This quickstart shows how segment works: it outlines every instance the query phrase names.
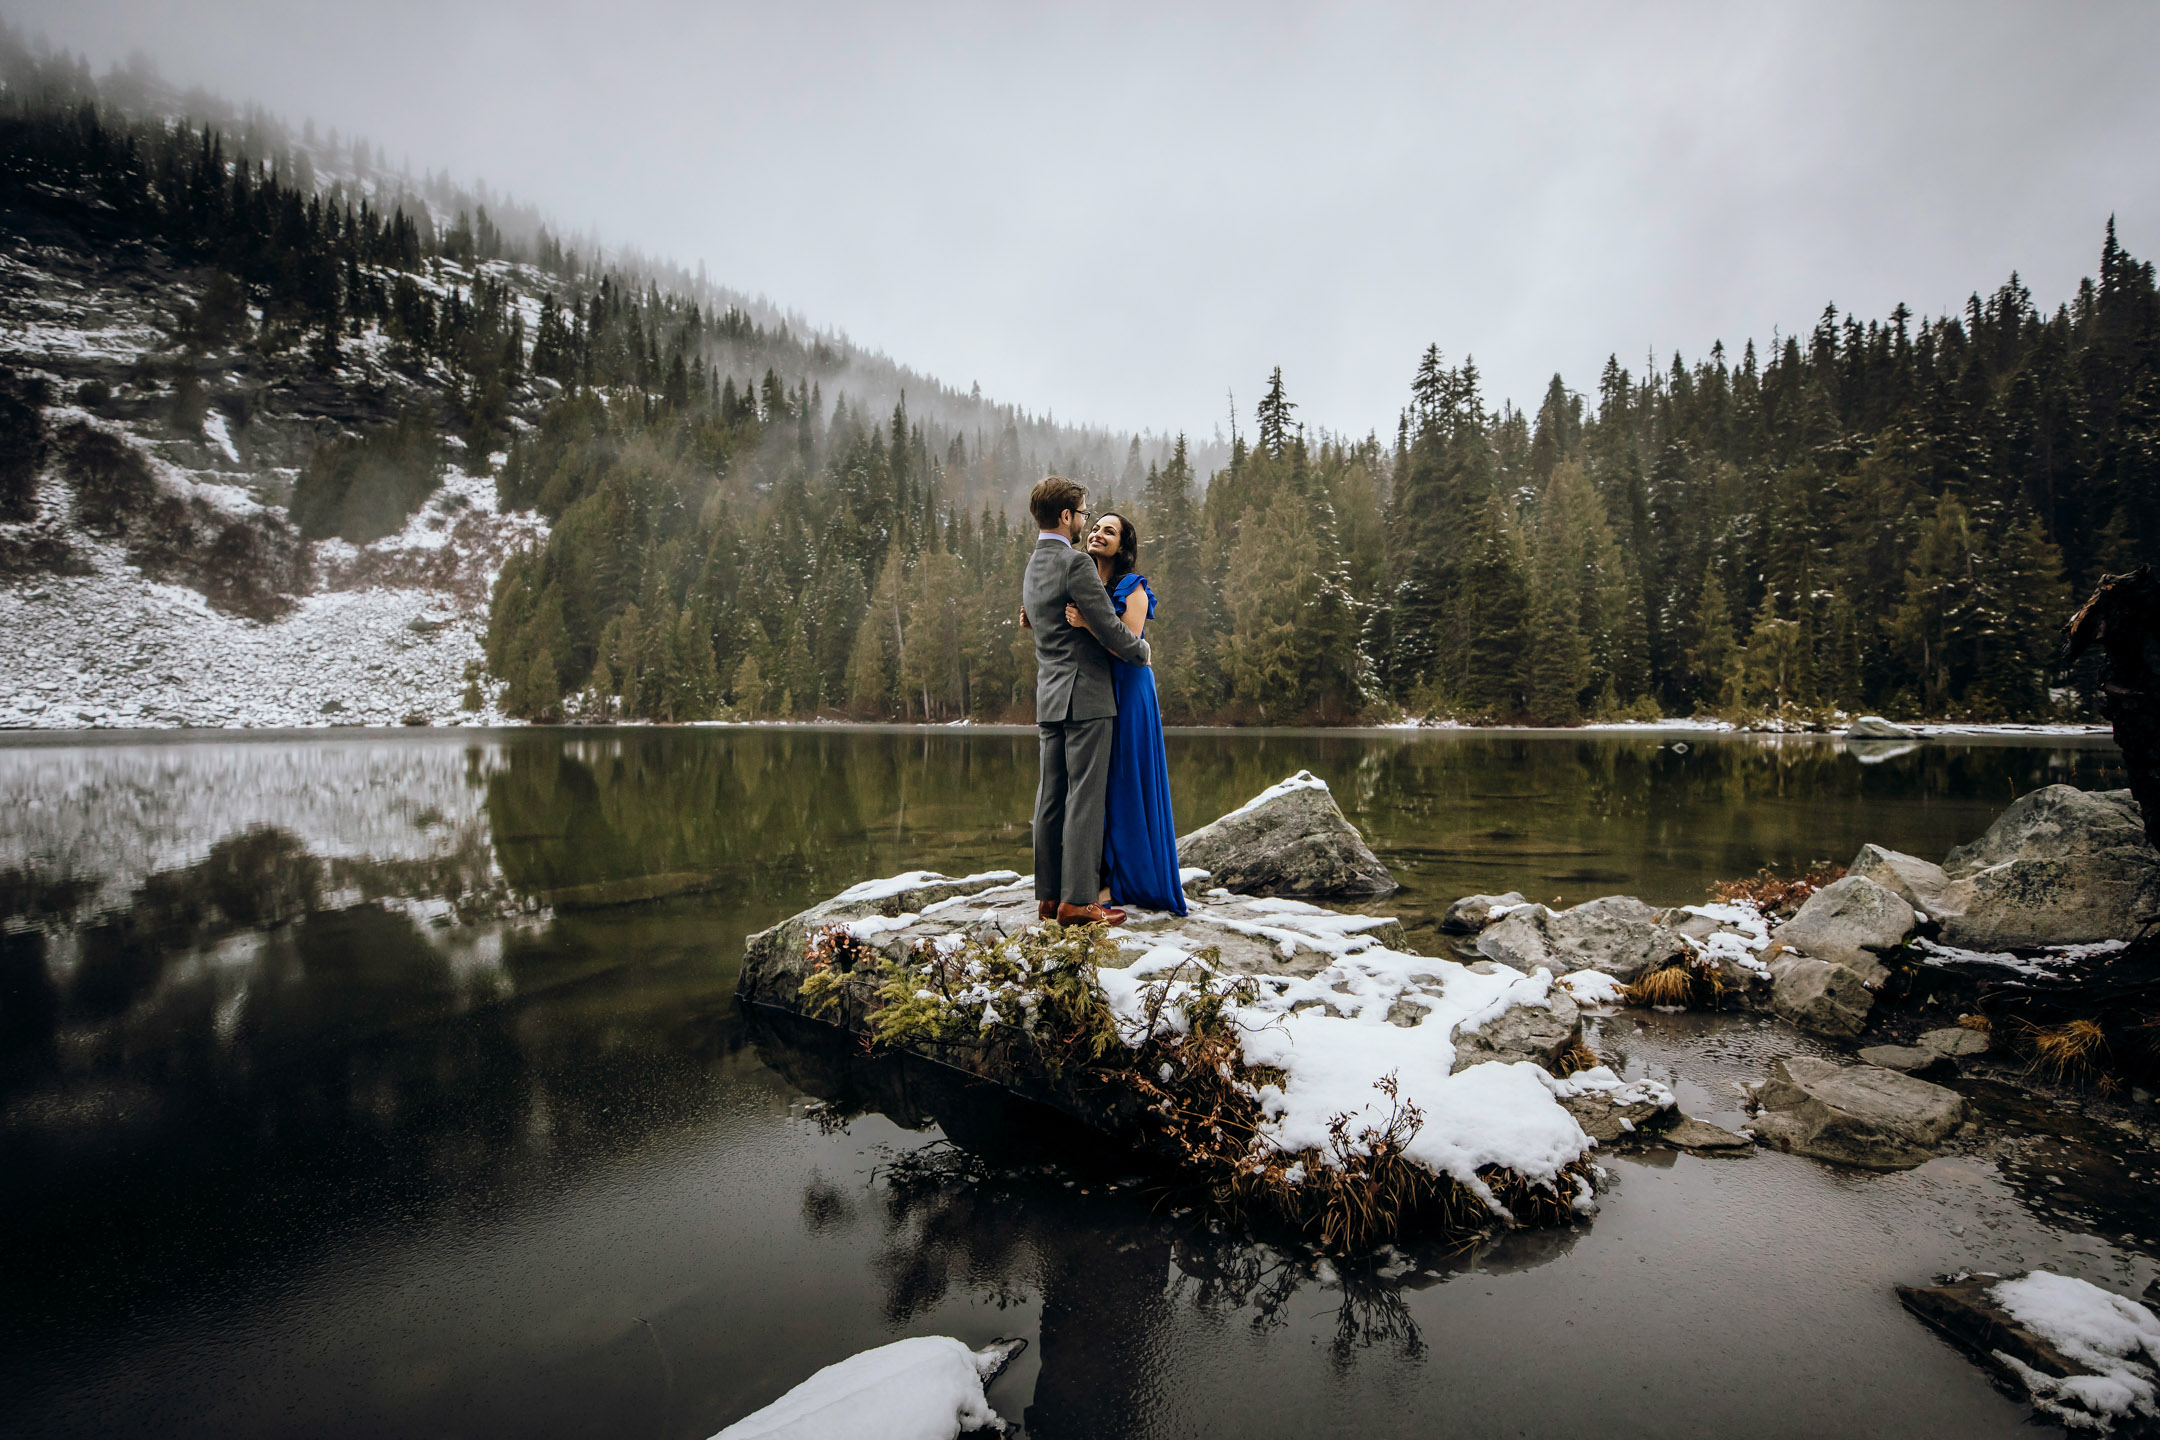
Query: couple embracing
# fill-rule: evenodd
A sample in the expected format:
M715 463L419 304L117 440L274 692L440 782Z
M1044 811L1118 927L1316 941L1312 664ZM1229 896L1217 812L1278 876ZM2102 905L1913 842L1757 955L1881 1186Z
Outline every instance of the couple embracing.
M1121 924L1126 903L1184 915L1160 715L1145 633L1156 599L1137 566L1138 534L1128 517L1106 512L1090 527L1084 488L1054 475L1034 487L1028 504L1040 531L1023 582L1023 623L1033 630L1037 663L1036 709L1040 736L1040 782L1033 824L1036 896L1040 918L1074 924Z

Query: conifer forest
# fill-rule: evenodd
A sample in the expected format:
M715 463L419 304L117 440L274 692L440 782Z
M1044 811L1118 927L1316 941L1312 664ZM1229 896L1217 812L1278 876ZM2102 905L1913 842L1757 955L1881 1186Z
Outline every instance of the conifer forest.
M348 173L330 177L237 132L126 112L52 71L0 105L0 179L14 197L72 195L109 229L166 249L204 279L171 334L174 414L202 407L184 361L241 347L293 356L331 387L355 347L378 347L412 383L314 451L291 481L289 519L302 536L363 542L398 529L454 463L491 472L502 506L545 516L546 542L507 560L491 598L484 677L509 713L537 720L854 717L897 721L1028 720L1033 644L1018 622L1019 574L1034 540L1025 491L1052 469L1086 483L1094 510L1128 516L1160 607L1149 637L1170 722L1329 723L1410 719L1551 724L1697 714L1800 724L1837 710L1928 718L2024 721L2080 712L2076 688L2048 666L2062 619L2100 577L2160 554L2160 291L2107 223L2093 275L2069 295L2034 297L2015 273L1953 314L1860 316L1827 305L1806 329L1554 377L1532 404L1487 394L1474 359L1435 346L1404 358L1400 418L1391 434L1344 435L1300 419L1290 355L1222 443L1077 431L925 381L871 371L832 340L735 303L703 302L675 270L571 246L532 217L357 180L382 160L354 141ZM29 422L11 425L0 460L0 508L24 511L46 440ZM53 398L10 378L0 400L20 420Z

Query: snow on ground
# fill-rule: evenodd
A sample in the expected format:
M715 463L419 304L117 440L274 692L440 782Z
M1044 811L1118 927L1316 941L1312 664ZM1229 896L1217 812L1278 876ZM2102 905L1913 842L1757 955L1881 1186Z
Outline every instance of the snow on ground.
M1519 1006L1551 1009L1552 974L1483 962L1480 967L1390 949L1363 932L1388 922L1280 899L1249 899L1212 893L1196 903L1187 919L1120 939L1148 949L1128 967L1100 969L1098 979L1129 1043L1185 1025L1180 1000L1192 995L1204 965L1197 955L1227 931L1273 939L1286 961L1312 951L1329 959L1310 975L1260 975L1257 999L1231 1008L1247 1066L1277 1066L1286 1077L1257 1091L1267 1124L1260 1143L1289 1156L1314 1148L1331 1159L1331 1123L1348 1115L1347 1135L1386 1130L1395 1104L1414 1105L1424 1117L1405 1153L1412 1161L1457 1180L1504 1216L1506 1212L1476 1172L1494 1164L1535 1181L1558 1182L1560 1169L1584 1156L1593 1143L1558 1098L1600 1089L1622 1099L1672 1100L1654 1081L1629 1084L1603 1067L1558 1080L1533 1062L1484 1061L1452 1074L1458 1037L1484 1028ZM1377 1085L1390 1076L1398 1089L1393 1101Z
M0 653L0 728L274 727L399 724L416 715L434 724L505 724L488 695L477 713L461 709L467 667L482 659L486 598L494 574L512 548L544 540L546 524L531 514L498 515L491 481L455 470L401 533L361 548L330 541L315 546L319 588L282 619L266 624L218 612L196 590L149 580L126 561L122 546L76 538L94 572L86 576L37 576L0 591L0 629L11 641ZM235 504L250 503L233 487L182 480L195 493L228 492Z
M1999 1351L1996 1356L2023 1380L2037 1406L2073 1429L2107 1430L2119 1421L2160 1418L2160 1319L2145 1307L2080 1279L2040 1270L1991 1286L1990 1296L2022 1326L2046 1340L2067 1359L2088 1368L2093 1374L2059 1378L2045 1375Z
M986 1429L1002 1423L984 1396L984 1383L1004 1367L1017 1342L996 1343L977 1353L951 1337L926 1336L906 1339L860 1353L823 1368L771 1404L721 1430L712 1440L941 1440L951 1440L964 1431Z

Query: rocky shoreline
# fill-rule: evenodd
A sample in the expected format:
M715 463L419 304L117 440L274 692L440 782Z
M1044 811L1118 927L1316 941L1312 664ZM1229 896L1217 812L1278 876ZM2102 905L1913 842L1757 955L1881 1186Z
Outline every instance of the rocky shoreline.
M1739 884L1706 904L1663 908L1617 894L1556 911L1512 893L1459 899L1440 925L1451 955L1415 955L1396 918L1329 909L1315 900L1387 894L1395 884L1318 779L1301 772L1180 842L1189 913L1136 912L1120 931L1039 924L1029 880L1008 870L954 878L920 871L858 885L749 939L738 994L748 1005L809 1020L1050 1108L1258 1224L1286 1224L1330 1251L1358 1251L1408 1234L1578 1222L1596 1212L1601 1149L1648 1144L1734 1155L1760 1145L1864 1170L1904 1170L1974 1141L1983 1122L1948 1081L1966 1072L2030 1087L2056 1033L2024 1015L2035 992L2060 997L2151 969L2129 942L2160 909L2160 868L2130 794L2048 786L2017 799L1980 838L1935 862L1869 845L1823 883ZM1735 1011L1831 1040L1850 1056L1788 1055L1749 1088L1750 1127L1739 1134L1683 1115L1664 1085L1614 1073L1585 1042L1583 1020L1630 1005ZM2094 1019L2100 1054L2056 1059L2052 1079L2073 1082L2113 1062L2138 1105L2151 1056L2108 1053L2106 1025Z

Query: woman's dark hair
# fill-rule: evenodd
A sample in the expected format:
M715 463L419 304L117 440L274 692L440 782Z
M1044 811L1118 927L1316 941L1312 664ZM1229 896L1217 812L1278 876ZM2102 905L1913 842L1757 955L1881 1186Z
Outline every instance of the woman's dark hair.
M1137 552L1138 542L1137 531L1130 518L1119 512L1106 512L1097 518L1098 525L1104 519L1115 517L1120 523L1120 535L1118 548L1110 558L1112 572L1111 579L1112 583L1137 568Z

